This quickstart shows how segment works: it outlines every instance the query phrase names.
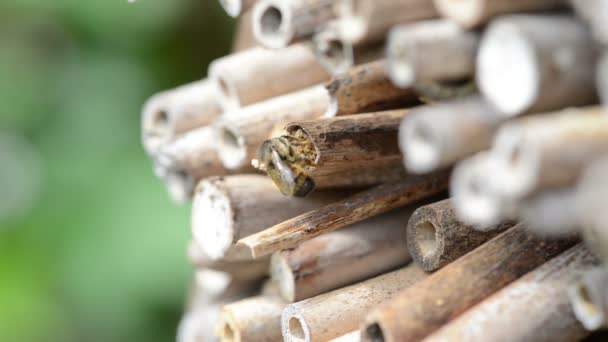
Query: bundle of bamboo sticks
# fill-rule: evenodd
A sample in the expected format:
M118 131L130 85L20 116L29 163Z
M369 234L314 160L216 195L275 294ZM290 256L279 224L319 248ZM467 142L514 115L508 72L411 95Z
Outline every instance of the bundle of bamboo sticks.
M191 238L187 255L193 269L193 284L177 337L180 342L201 341L532 341L579 340L608 324L608 211L603 209L608 193L608 114L600 101L608 101L608 0L219 0L229 15L239 19L233 53L212 62L205 79L154 95L143 107L142 142L171 197L178 203L192 202Z

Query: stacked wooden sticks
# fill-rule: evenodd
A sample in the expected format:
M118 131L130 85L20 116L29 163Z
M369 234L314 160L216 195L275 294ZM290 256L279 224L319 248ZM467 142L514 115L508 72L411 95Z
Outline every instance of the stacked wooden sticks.
M608 27L608 0L221 0L229 15L240 18L233 53L210 64L207 79L154 95L143 108L143 144L172 198L181 203L192 200L192 239L187 252L195 272L190 299L178 332L178 341L296 341L418 341L482 341L577 340L608 324L608 215L602 206L608 194L608 115L598 102L608 100Z

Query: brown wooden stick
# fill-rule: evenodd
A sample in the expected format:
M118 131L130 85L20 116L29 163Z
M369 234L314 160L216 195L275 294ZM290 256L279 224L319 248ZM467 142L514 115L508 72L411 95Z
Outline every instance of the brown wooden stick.
M403 291L392 300L380 306L367 316L364 328L363 341L418 341L438 329L445 323L468 309L499 289L573 245L573 239L565 240L542 240L527 231L526 227L520 224L496 236L496 237L410 288Z
M405 109L367 114L353 115L296 122L286 126L286 135L266 141L261 146L259 156L261 167L273 180L282 193L291 196L303 196L315 189L343 187L358 187L378 184L403 178L405 174L397 142L398 128L402 118L408 113Z
M363 64L353 68L347 72L333 77L325 86L330 96L330 102L324 117L330 117L408 107L419 103L417 94L411 88L405 89L401 89L393 85L388 78L385 71L386 63L385 59Z
M398 182L388 183L357 194L335 203L288 220L254 235L241 239L238 243L241 247L248 250L255 259L283 249L292 248L302 242L324 233L338 229L363 220L415 202L423 198L442 192L447 186L447 173L443 172L419 177L413 176Z
M237 22L232 45L232 53L236 53L242 51L255 47L257 44L253 33L252 16L252 11L247 11L239 18Z
M230 262L221 260L212 260L206 255L204 253L195 241L190 241L187 250L187 257L192 266L196 269L208 269L223 272L229 274L233 279L241 281L259 281L268 275L269 267L268 259L251 260Z
M218 0L228 15L232 17L237 17L248 11L254 4L258 0Z
M415 265L410 265L402 269L315 297L289 305L284 309L281 320L284 341L326 341L354 330L365 315L372 307L390 299L399 291L408 287L424 279L428 275Z
M289 302L299 301L308 298L351 284L396 268L404 265L411 260L406 247L405 231L403 225L411 215L412 209L407 209L389 213L360 222L350 227L325 234L304 242L295 248L274 253L271 260L271 275L272 279L280 290L282 298Z
M216 328L216 336L222 341L233 342L279 341L281 338L281 330L280 317L285 304L281 299L269 296L256 296L225 305L221 309L221 313Z
M577 279L583 269L592 265L596 262L589 252L579 244L542 265L488 298L451 322L423 341L428 342L451 341L470 341L477 340L501 342L514 341L579 341L589 334L577 321L568 303L568 298L565 294L567 287Z
M511 13L554 10L563 8L567 0L434 0L435 6L442 16L446 17L458 23L466 28L470 28L480 26L497 16Z
M592 331L608 327L608 292L607 288L608 280L608 273L605 267L597 267L586 271L578 282L570 287L568 292L571 305L575 316L586 329Z
M503 224L493 230L486 232L479 231L474 228L459 221L456 216L450 200L446 199L441 201L423 206L417 209L409 220L407 227L407 245L413 260L424 270L428 272L436 270L457 259L495 236L501 231L511 226L511 223Z

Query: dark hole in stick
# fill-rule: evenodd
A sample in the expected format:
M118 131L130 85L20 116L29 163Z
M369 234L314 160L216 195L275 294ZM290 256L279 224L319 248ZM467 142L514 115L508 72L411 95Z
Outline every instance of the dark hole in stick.
M239 148L239 140L236 134L229 129L225 127L222 131L222 141L227 147L234 148Z
M260 18L261 26L262 33L269 35L277 34L280 30L282 24L283 18L282 12L274 6L269 6L264 12Z
M291 318L289 322L289 330L292 336L298 339L304 340L305 338L305 333L302 326L300 321L296 318Z
M380 326L376 323L369 325L365 330L365 336L367 341L372 342L383 342L385 341L382 330L381 330Z
M436 251L437 245L436 232L436 228L431 221L420 221L416 226L416 241L420 249L421 254L424 256L431 254Z

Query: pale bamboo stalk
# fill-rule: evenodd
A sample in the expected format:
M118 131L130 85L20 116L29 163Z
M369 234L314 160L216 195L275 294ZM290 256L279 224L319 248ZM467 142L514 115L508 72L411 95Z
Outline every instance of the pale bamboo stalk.
M594 37L597 41L603 44L608 44L608 24L605 19L608 17L608 1L604 0L568 0L578 15L583 18L590 27Z
M538 238L520 224L511 228L413 286L401 292L392 299L374 309L366 318L363 329L362 341L418 341L440 328L444 323L469 309L490 295L573 245L575 239L563 240L543 240Z
M601 102L604 106L608 105L608 49L605 49L599 61L597 66L596 77L596 85L599 95Z
M253 33L252 16L252 11L247 11L239 17L237 22L232 45L232 53L240 52L254 47L258 45Z
M240 240L237 245L248 250L255 259L283 249L292 248L303 242L311 239L321 234L329 232L406 205L414 203L419 200L440 193L447 188L447 172L442 172L419 177L413 176L398 182L387 183L346 198L338 202L290 219L263 231Z
M387 54L389 78L398 86L404 88L413 86L417 82L444 81L456 81L473 78L475 71L475 61L479 38L479 33L464 30L454 23L443 19L436 19L397 26L391 30L388 36Z
M271 181L266 177L259 175L235 175L223 177L212 177L202 180L197 187L192 208L192 235L204 254L213 260L222 259L229 261L236 260L249 259L250 255L239 250L234 244L240 239L263 230L283 221L304 213L318 208L343 198L343 193L320 193L307 198L287 198L276 191Z
M518 202L518 216L522 222L529 226L532 231L543 236L554 237L577 233L580 225L580 221L576 207L576 187L566 187L552 190L547 190L524 199Z
M561 254L499 291L446 325L423 341L426 342L453 341L482 341L505 342L544 341L548 342L563 341L579 341L589 334L577 321L568 303L568 298L565 294L568 287L576 281L583 269L593 265L596 261L590 253L580 244Z
M331 117L400 108L409 107L419 103L417 94L411 88L403 89L394 86L388 78L385 71L386 64L386 60L382 59L377 61L366 63L355 67L345 73L335 76L325 86L330 97L330 101L326 111L323 117Z
M142 141L145 151L153 155L159 148L187 131L210 124L222 113L217 98L217 89L213 83L205 79L159 93L151 97L144 105L142 115Z
M490 146L495 131L504 120L502 116L496 112L495 108L482 98L477 95L414 108L402 122L399 132L399 141L404 163L409 172L424 173L449 166L461 159L468 157Z
M389 213L357 223L350 227L318 236L301 244L295 248L274 253L271 259L271 278L280 290L281 297L289 303L309 298L351 284L396 268L404 265L411 260L406 247L405 230L403 226L411 214L412 208Z
M216 326L216 335L221 341L232 342L252 342L279 341L281 338L281 325L280 320L282 311L286 304L279 298L268 296L255 296L225 305L221 309L221 313Z
M219 157L226 168L231 169L238 169L251 165L252 159L256 158L260 146L269 136L274 126L279 125L283 126L294 121L306 120L321 117L329 105L329 97L326 90L321 84L295 92L280 96L239 109L225 114L216 122L215 127L217 134L216 141Z
M257 0L219 0L220 4L224 9L227 14L232 17L237 17L242 15L250 9L254 5Z
M210 79L216 84L219 90L219 103L226 111L242 107L277 96L287 94L315 84L329 80L329 76L323 68L318 64L309 44L296 44L284 49L270 50L259 47L254 48L218 59L212 62L208 71Z
M451 20L468 29L480 26L498 16L513 13L543 11L562 9L568 0L434 0L434 4L441 15Z
M597 56L597 50L586 27L577 19L567 15L513 15L494 20L483 35L479 50L477 62L477 79L481 91L505 116L513 116L528 112L537 112L555 110L570 106L578 106L596 103L597 97L595 86L595 68Z
M346 287L302 301L289 305L284 309L281 320L284 341L326 341L337 337L356 329L361 320L371 308L383 302L391 299L397 292L410 286L426 278L427 274L415 265L411 265L401 269Z
M607 288L608 282L608 273L605 266L590 269L583 274L581 279L569 288L568 293L571 305L575 315L579 322L588 330L592 331L608 327L608 292Z
M501 224L491 231L485 232L479 231L471 226L464 224L458 220L454 211L451 200L447 199L420 207L412 215L407 226L407 246L413 260L424 270L428 272L437 270L460 257L494 237L501 231L512 226L512 222Z
M245 281L259 281L268 275L269 266L268 259L237 261L232 262L220 260L212 260L206 255L204 253L196 242L192 240L188 245L187 252L187 256L190 263L196 270L207 269L223 272L228 274L234 279Z
M338 337L330 340L330 342L360 342L360 334L359 330L356 330Z
M314 189L369 186L404 178L405 174L397 142L398 125L408 110L396 110L366 114L352 115L296 122L285 127L286 135L266 141L261 145L259 155L260 169L266 172L284 194L291 196L304 196Z
M333 4L335 0L259 0L254 7L253 12L253 25L255 37L261 45L270 48L283 48L295 42L310 37L319 28L336 17Z

